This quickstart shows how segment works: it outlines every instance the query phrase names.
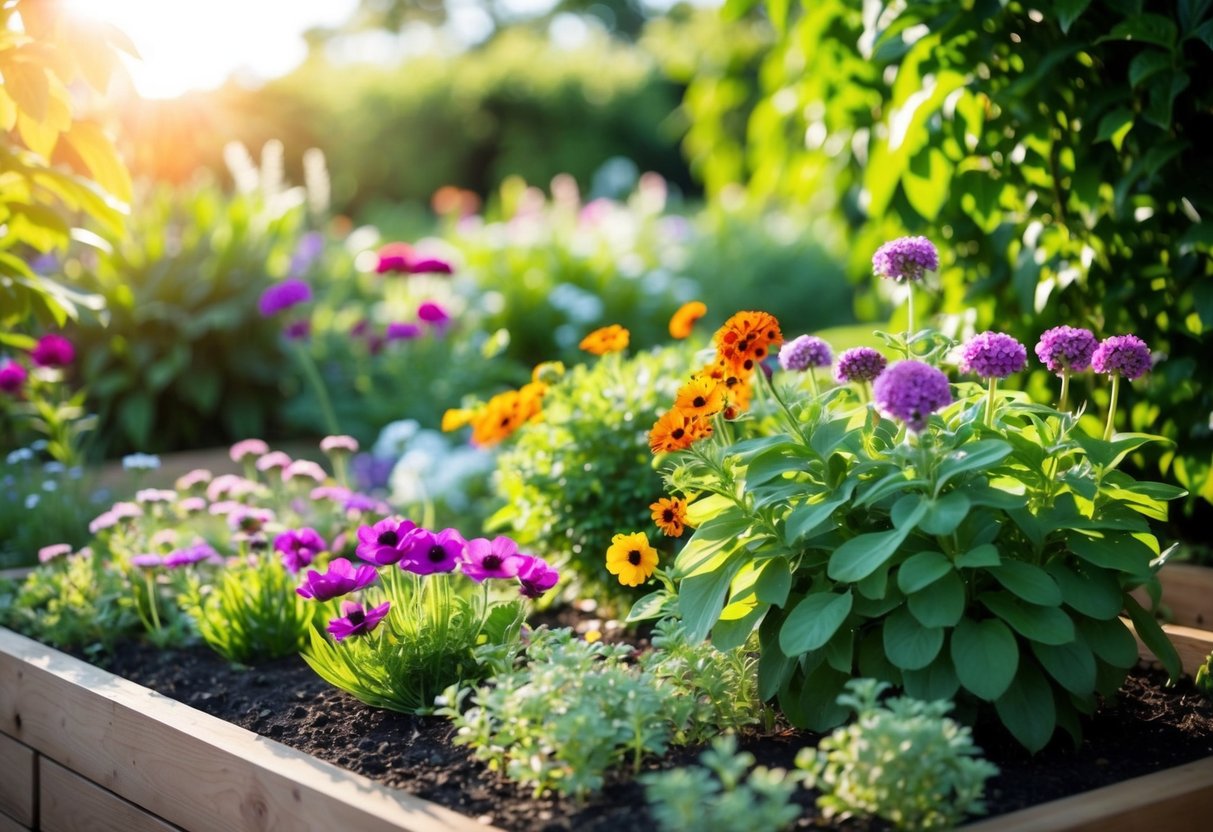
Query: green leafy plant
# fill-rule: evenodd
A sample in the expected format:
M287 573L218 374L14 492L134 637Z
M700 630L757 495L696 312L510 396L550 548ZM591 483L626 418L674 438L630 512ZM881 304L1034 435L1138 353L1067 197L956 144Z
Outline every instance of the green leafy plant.
M822 739L817 748L805 748L797 756L797 767L806 771L806 784L821 791L817 803L827 818L881 818L899 830L952 829L968 815L984 813L983 795L987 779L998 774L998 768L980 757L980 749L973 744L969 729L946 717L952 705L945 701L926 702L901 696L880 703L879 696L890 686L869 678L848 681L846 692L838 697L838 704L854 711L854 722Z
M799 778L779 769L755 768L753 754L738 751L735 734L726 734L715 738L700 757L701 765L647 774L640 777L652 814L662 832L690 832L694 830L712 830L716 832L778 832L789 827L800 814L800 807L791 801Z
M1213 654L1210 654L1203 664L1198 667L1194 677L1194 686L1208 698L1213 699Z

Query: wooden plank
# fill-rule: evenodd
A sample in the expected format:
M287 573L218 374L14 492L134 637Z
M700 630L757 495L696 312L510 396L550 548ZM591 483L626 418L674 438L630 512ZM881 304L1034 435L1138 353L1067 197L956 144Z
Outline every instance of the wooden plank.
M178 828L128 802L90 781L42 756L39 767L40 827L41 832L179 832Z
M195 832L282 829L356 829L362 832L492 832L492 828L436 804L393 790L208 715L0 627L0 730L118 795L172 823Z
M1213 651L1213 631L1168 624L1164 624L1163 628L1179 655L1184 673L1194 677L1197 668L1202 665ZM1139 640L1139 656L1148 661L1154 661L1157 657ZM1129 628L1136 635L1131 621L1122 619Z
M1168 564L1158 573L1162 589L1162 602L1170 613L1169 621L1176 625L1213 630L1213 568L1188 564Z
M1213 757L1199 761L966 826L966 832L1114 832L1139 832L1143 830L1165 830L1169 832L1207 832L1213 808Z
M31 828L21 825L16 821L4 814L0 812L0 832L31 832Z
M0 734L0 771L3 775L0 779L0 813L27 827L32 827L35 822L35 778L36 754L32 749L4 734Z

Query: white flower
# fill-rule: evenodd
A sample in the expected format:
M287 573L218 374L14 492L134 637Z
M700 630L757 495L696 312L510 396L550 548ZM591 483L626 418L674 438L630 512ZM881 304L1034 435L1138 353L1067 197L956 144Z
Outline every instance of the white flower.
M40 494L32 493L26 496L24 503L26 509L31 510L37 507L40 501Z
M7 454L5 462L9 465L16 465L33 459L34 455L33 451L29 448L19 448Z
M124 456L122 462L124 470L157 470L160 466L161 462L159 457L153 454L137 453Z

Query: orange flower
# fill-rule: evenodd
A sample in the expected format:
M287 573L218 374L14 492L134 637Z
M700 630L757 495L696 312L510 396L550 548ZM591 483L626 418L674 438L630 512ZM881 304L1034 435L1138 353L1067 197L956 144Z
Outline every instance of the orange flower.
M580 349L596 355L601 355L621 351L628 347L630 335L628 330L617 324L613 324L594 331L585 336L579 345Z
M525 385L519 390L516 405L520 422L531 420L537 420L541 416L542 402L548 386L541 382L532 382Z
M680 498L662 498L650 505L653 520L661 531L668 537L681 537L686 521L687 508L685 501Z
M675 404L675 408L687 414L708 417L722 410L725 405L725 388L721 382L709 376L696 375L678 390Z
M661 416L650 431L650 446L653 453L686 450L697 440L712 434L712 426L706 418L686 414L676 409L667 412Z
M441 430L444 432L449 432L457 430L471 423L475 415L475 411L468 409L459 408L461 409L449 409L444 412L441 423Z
M685 339L691 334L694 324L707 313L707 308L705 304L699 301L690 301L678 309L669 321L669 334L676 339Z
M735 371L735 375L748 375L783 339L777 320L770 313L758 312L740 312L731 317L717 332L715 336L719 358Z
M503 440L513 433L525 420L521 415L518 391L510 390L494 396L489 402L478 409L471 422L473 428L472 441L479 446L487 446L495 444Z

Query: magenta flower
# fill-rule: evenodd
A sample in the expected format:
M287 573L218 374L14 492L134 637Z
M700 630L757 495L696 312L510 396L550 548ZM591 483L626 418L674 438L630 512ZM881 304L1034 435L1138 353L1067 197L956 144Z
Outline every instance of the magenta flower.
M1002 379L1025 368L1027 361L1026 347L1011 336L1001 333L988 331L976 335L965 344L962 350L960 368L963 373L973 373L984 379L996 378Z
M418 255L409 263L408 270L411 274L423 274L427 273L436 274L449 274L453 273L453 267L448 261L434 256Z
M385 333L385 337L387 341L412 340L421 336L422 330L417 324L400 322L394 322L387 325Z
M884 371L888 363L886 358L877 350L869 347L858 347L846 351L839 356L835 377L839 383L855 382L860 383L873 381Z
M294 341L303 341L307 340L311 333L311 325L309 320L304 319L302 320L294 321L284 326L282 331L285 338Z
M410 271L409 264L413 261L415 254L411 245L401 242L392 242L384 245L377 251L378 261L375 270L377 274L398 273L406 273Z
M451 318L447 311L438 303L431 301L425 301L418 306L418 317L423 321L439 329L443 328L450 322Z
M559 577L559 572L541 558L523 555L524 561L519 568L517 577L520 583L520 595L532 599L537 599L557 584Z
M229 453L230 457L234 462L241 463L252 457L259 457L269 453L269 446L262 439L250 438L235 443L231 447Z
M210 545L204 542L199 542L189 547L172 551L163 558L163 565L168 568L177 568L206 561L213 562L221 562L219 555Z
M10 359L0 362L0 391L13 396L18 393L26 383L28 376L26 369L20 364Z
M1109 336L1100 343L1092 355L1091 364L1096 373L1122 376L1133 382L1150 370L1152 365L1149 347L1139 337L1132 335Z
M448 528L436 534L423 528L419 528L407 535L401 545L404 554L399 567L416 574L429 574L454 571L467 544L463 537L454 529Z
M877 250L872 259L874 273L880 277L894 280L898 282L907 281L915 282L921 280L926 271L934 271L938 269L939 263L938 251L933 243L924 236L899 238L886 243Z
M298 529L290 529L277 535L272 546L280 554L283 565L292 574L297 574L302 568L311 564L317 555L327 549L327 544L315 529L306 526Z
M473 539L468 541L459 564L462 572L468 577L478 583L490 578L507 579L517 577L519 569L525 564L524 556L519 553L517 543L508 537L499 536L490 541L484 538Z
M916 432L924 430L931 413L951 403L952 397L947 377L943 372L922 362L911 360L906 360L893 365L877 378L873 390L876 405L884 414L905 422L910 429Z
M329 565L328 572L321 574L314 570L309 570L302 585L296 589L296 593L302 597L322 601L330 600L364 588L375 582L377 575L376 567L369 565L360 565L356 567L346 558L335 558Z
M331 620L327 626L327 630L338 641L351 636L367 634L373 630L387 614L390 609L390 602L386 602L368 611L361 604L350 601L342 601L340 607L342 617Z
M70 340L62 336L54 334L47 334L40 339L31 351L31 358L36 365L43 367L63 367L71 364L75 358L75 350Z
M802 372L813 368L829 366L833 359L832 351L827 342L815 336L802 335L783 345L779 353L779 363L784 370Z
M133 566L146 569L160 567L165 565L164 559L160 555L149 553L135 555L131 557L130 562Z
M1040 361L1054 374L1060 375L1064 372L1083 372L1089 367L1098 342L1090 330L1065 326L1058 326L1045 331L1041 336L1034 350Z
M379 565L390 565L398 563L405 555L402 545L406 537L418 528L411 520L396 518L388 518L378 522L371 526L361 526L357 532L358 543L355 552L360 559Z
M260 314L264 317L269 317L294 306L312 299L312 291L310 285L303 280L296 278L289 278L278 283L271 285L264 290L260 297L258 305Z

